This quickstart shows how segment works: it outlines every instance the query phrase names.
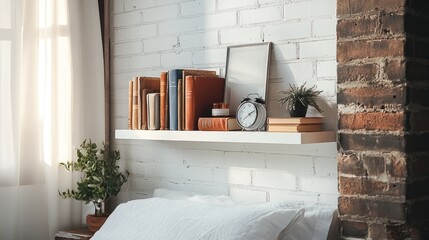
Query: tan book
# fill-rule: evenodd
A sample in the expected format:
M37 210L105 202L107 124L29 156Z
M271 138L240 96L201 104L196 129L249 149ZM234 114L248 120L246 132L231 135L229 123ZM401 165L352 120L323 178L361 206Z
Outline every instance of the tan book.
M128 105L128 129L132 129L132 121L133 99L133 81L131 80L130 79L129 84Z
M132 100L132 129L135 130L139 129L138 124L138 77L135 77L133 80L133 91Z
M166 104L167 100L166 95L167 97L167 76L168 76L167 72L161 72L160 77L160 130L165 130L166 128L166 114L168 111L166 108Z
M322 130L322 124L318 123L320 124L295 124L297 125L289 124L268 124L267 131L274 132L318 132Z
M151 130L159 130L160 125L159 118L159 106L160 94L158 93L150 93L146 95L147 99L147 121L148 129Z
M318 124L322 123L323 119L322 117L303 117L285 118L275 118L271 117L267 119L267 124Z
M205 131L226 131L241 130L241 128L238 124L236 118L224 117L203 117L198 119L198 130Z
M148 130L148 123L147 116L148 112L147 107L147 95L156 92L152 89L143 89L142 92L142 108L141 113L142 113L141 117L142 121L141 129L144 130Z

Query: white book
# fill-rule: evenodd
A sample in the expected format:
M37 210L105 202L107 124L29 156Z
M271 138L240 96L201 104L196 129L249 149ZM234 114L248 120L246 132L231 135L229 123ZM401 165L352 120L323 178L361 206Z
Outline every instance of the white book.
M159 105L160 98L160 94L158 93L151 93L147 94L147 111L148 129L151 130L159 130L160 128L160 108L159 110L160 104Z

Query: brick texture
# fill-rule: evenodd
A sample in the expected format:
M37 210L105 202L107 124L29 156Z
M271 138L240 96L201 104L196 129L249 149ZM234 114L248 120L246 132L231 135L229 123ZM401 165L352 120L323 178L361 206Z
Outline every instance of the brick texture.
M399 0L337 0L337 59L338 63L337 96L339 113L338 122L338 141L339 207L343 238L374 239L428 239L429 213L427 206L429 194L429 127L429 117L429 80L429 32L419 27L429 25L429 1L417 0L413 1Z

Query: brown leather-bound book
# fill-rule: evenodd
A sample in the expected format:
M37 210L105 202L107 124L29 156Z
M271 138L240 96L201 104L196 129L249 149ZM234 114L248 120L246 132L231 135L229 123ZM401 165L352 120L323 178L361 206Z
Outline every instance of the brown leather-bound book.
M268 124L267 131L276 132L317 132L322 130L322 124L318 123L320 124L274 124Z
M135 130L139 129L138 124L138 77L136 77L133 79L133 83L132 85L133 89L132 102L132 129Z
M133 81L131 80L130 79L129 84L128 105L128 129L132 129L132 115L133 97Z
M167 83L167 72L161 72L160 77L160 130L165 130L166 124L166 101Z
M141 129L144 130L148 130L148 126L147 113L148 112L147 107L147 96L149 93L153 93L156 92L152 89L143 89L142 92L142 109L141 113L142 113L141 117L142 121Z
M201 117L206 117L211 116L212 103L223 102L225 83L225 79L223 78L204 76L187 76L185 80L185 92L186 96L185 103L185 130L197 130L198 124L198 119Z
M236 118L226 117L200 117L198 121L198 129L204 131L226 131L241 130L241 128L238 124Z
M147 118L147 114L148 113L143 110L146 109L146 96L148 92L145 95L141 92L145 89L151 89L153 93L154 92L159 92L160 90L160 78L158 77L139 77L139 81L138 81L140 94L138 100L139 101L140 101L139 107L140 111L138 113L138 129L142 129L143 130L147 129L147 120L143 120Z

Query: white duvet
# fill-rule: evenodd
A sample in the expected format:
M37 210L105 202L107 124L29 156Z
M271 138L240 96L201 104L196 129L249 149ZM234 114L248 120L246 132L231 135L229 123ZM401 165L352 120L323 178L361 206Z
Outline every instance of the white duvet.
M267 207L241 206L236 205L212 204L182 200L173 200L161 198L152 198L148 199L136 200L119 205L92 239L97 240L125 239L130 240L134 239L153 240L262 240L272 240L281 239L284 233L290 229L296 221L302 217L305 212L301 209L279 209Z

